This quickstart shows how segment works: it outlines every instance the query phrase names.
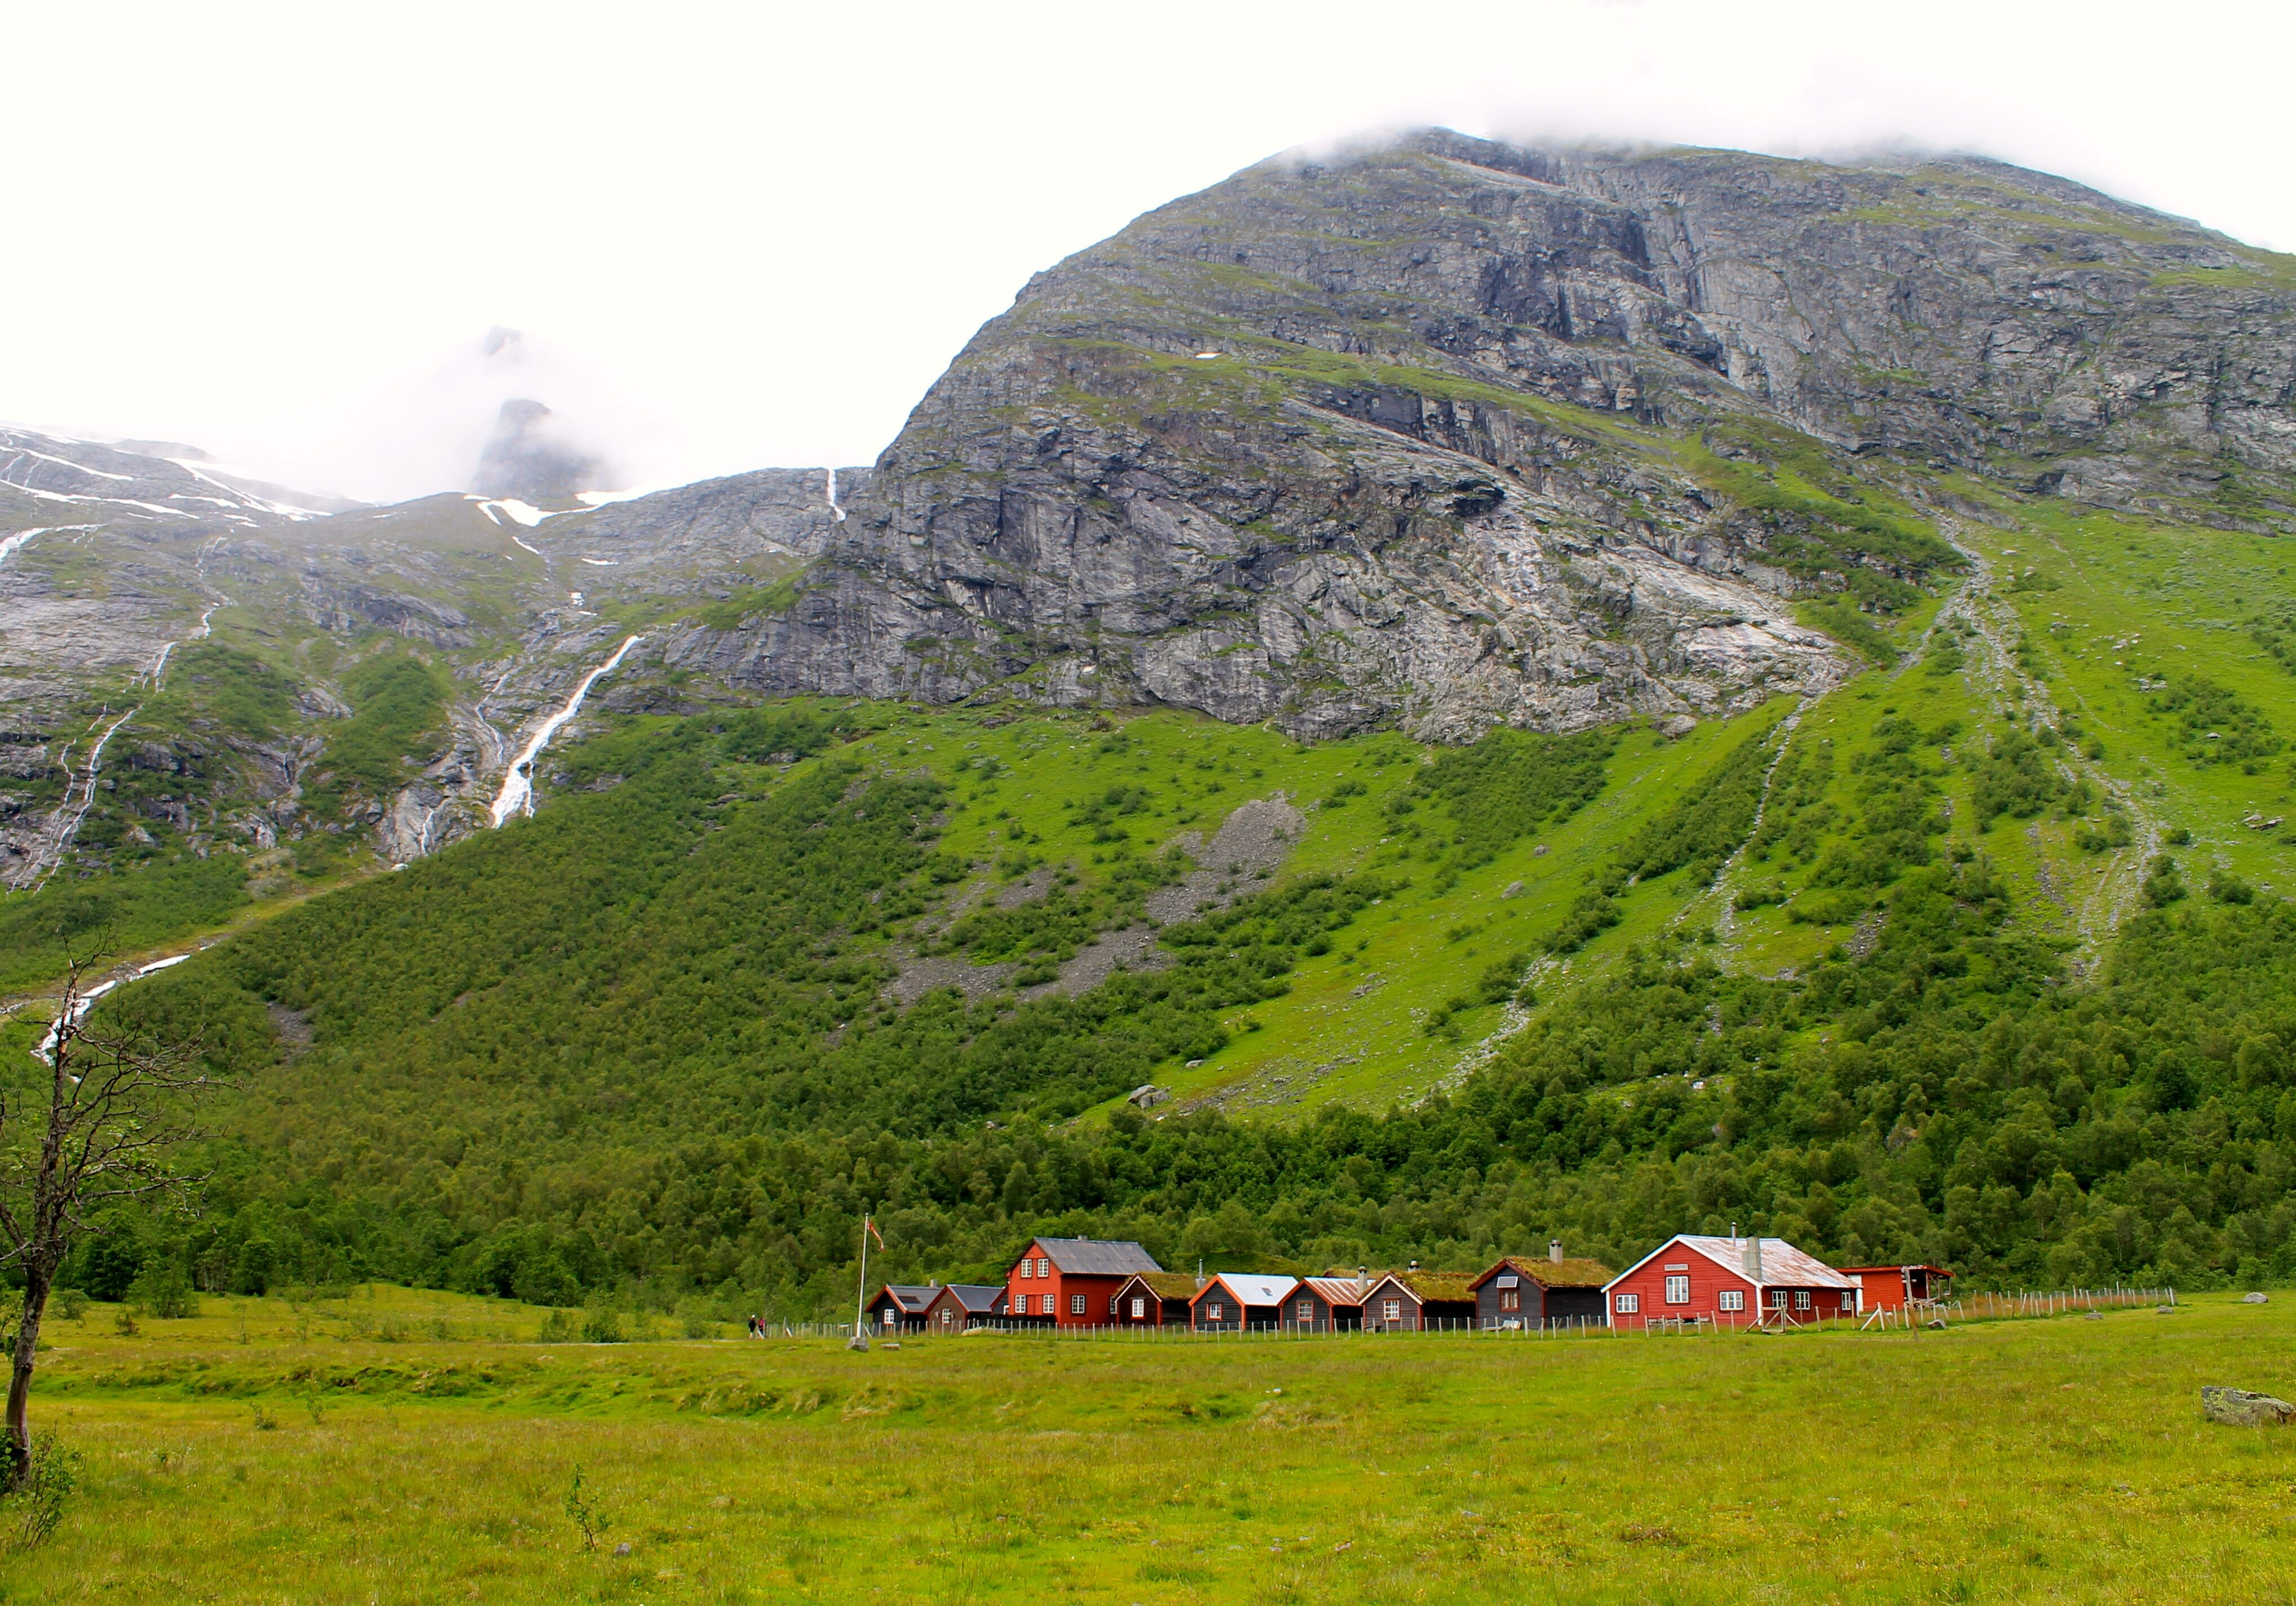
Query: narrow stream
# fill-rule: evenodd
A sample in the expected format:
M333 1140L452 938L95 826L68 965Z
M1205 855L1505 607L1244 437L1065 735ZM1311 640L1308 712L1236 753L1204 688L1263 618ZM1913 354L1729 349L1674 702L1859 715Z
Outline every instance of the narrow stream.
M76 1026L83 1020L97 1001L124 982L141 979L184 962L192 955L187 953L169 956L144 964L125 976L115 977L89 987L78 997L70 1012L70 1022ZM55 1048L66 1021L60 1014L51 1024L48 1031L33 1053L35 1058L45 1063L52 1063L50 1056Z
M594 682L618 667L627 654L644 638L635 634L626 639L610 659L586 674L564 705L538 728L506 771L499 794L490 807L490 825L498 828L512 815L532 814L531 767L559 728L575 717Z
M846 520L847 512L837 501L836 469L832 467L824 469L826 479L825 497L835 521L841 522Z

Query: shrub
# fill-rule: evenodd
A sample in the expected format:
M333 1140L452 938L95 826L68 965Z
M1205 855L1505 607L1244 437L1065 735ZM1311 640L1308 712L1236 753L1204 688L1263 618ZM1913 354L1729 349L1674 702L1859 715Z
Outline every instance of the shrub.
M584 1313L580 1332L582 1341L589 1343L619 1343L627 1341L619 1312L611 1307L600 1306L592 1307Z
M24 1477L12 1492L0 1497L0 1534L12 1550L29 1552L45 1542L60 1525L77 1483L79 1453L63 1446L52 1435L35 1440ZM0 1487L12 1481L14 1449L7 1440L0 1438Z
M184 1319L199 1315L199 1301L181 1266L169 1258L149 1263L137 1275L127 1290L127 1303L148 1317L167 1320Z
M2208 884L2208 891L2210 897L2220 903L2234 905L2253 904L2256 895L2254 888L2243 880L2228 873L2221 872L2212 875Z

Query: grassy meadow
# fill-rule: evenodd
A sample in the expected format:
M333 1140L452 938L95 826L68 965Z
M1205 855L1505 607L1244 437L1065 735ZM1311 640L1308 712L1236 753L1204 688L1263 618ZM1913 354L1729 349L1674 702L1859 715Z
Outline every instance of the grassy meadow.
M1473 1335L1233 1341L937 1338L852 1356L833 1340L663 1340L612 1346L534 1342L539 1309L384 1286L322 1301L209 1300L202 1316L117 1332L112 1307L55 1325L37 1403L41 1424L82 1451L81 1490L54 1541L0 1568L0 1600L29 1601L510 1602L1096 1601L2210 1601L2286 1600L2296 1588L2290 1504L2296 1435L2204 1425L2200 1385L2296 1388L2296 1309L2210 1295L2177 1311L1969 1323L1950 1332L1548 1340ZM586 1549L566 1500L578 1468L599 1532Z

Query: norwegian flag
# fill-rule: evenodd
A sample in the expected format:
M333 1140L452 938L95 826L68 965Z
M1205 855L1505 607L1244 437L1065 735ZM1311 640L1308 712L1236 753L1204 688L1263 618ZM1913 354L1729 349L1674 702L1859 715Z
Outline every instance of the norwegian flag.
M885 1249L885 1242L881 1233L874 1225L873 1217L865 1215L865 1229L868 1236L874 1239L881 1250Z

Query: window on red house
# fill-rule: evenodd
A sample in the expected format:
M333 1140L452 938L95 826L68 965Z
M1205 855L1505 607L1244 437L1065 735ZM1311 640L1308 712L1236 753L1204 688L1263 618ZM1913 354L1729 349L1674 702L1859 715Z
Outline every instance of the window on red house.
M1074 1315L1083 1315L1086 1314L1087 1306L1086 1295L1078 1294L1070 1296L1070 1314Z
M1037 1260L1037 1275L1039 1279L1050 1278L1051 1271L1048 1258L1040 1258Z
M1794 1295L1794 1307L1798 1310L1807 1311L1812 1308L1812 1296L1809 1290L1797 1290Z
M1614 1308L1618 1314L1634 1314L1639 1311L1639 1294L1621 1292L1614 1296Z
M1025 1258L1019 1266L1019 1275L1024 1279L1033 1279L1035 1261Z
M1685 1274L1673 1274L1666 1276L1664 1285L1664 1300L1669 1305L1688 1304L1690 1298L1690 1278Z
M1718 1309L1729 1312L1739 1312L1744 1309L1744 1295L1742 1290L1726 1290L1720 1291L1718 1297Z

